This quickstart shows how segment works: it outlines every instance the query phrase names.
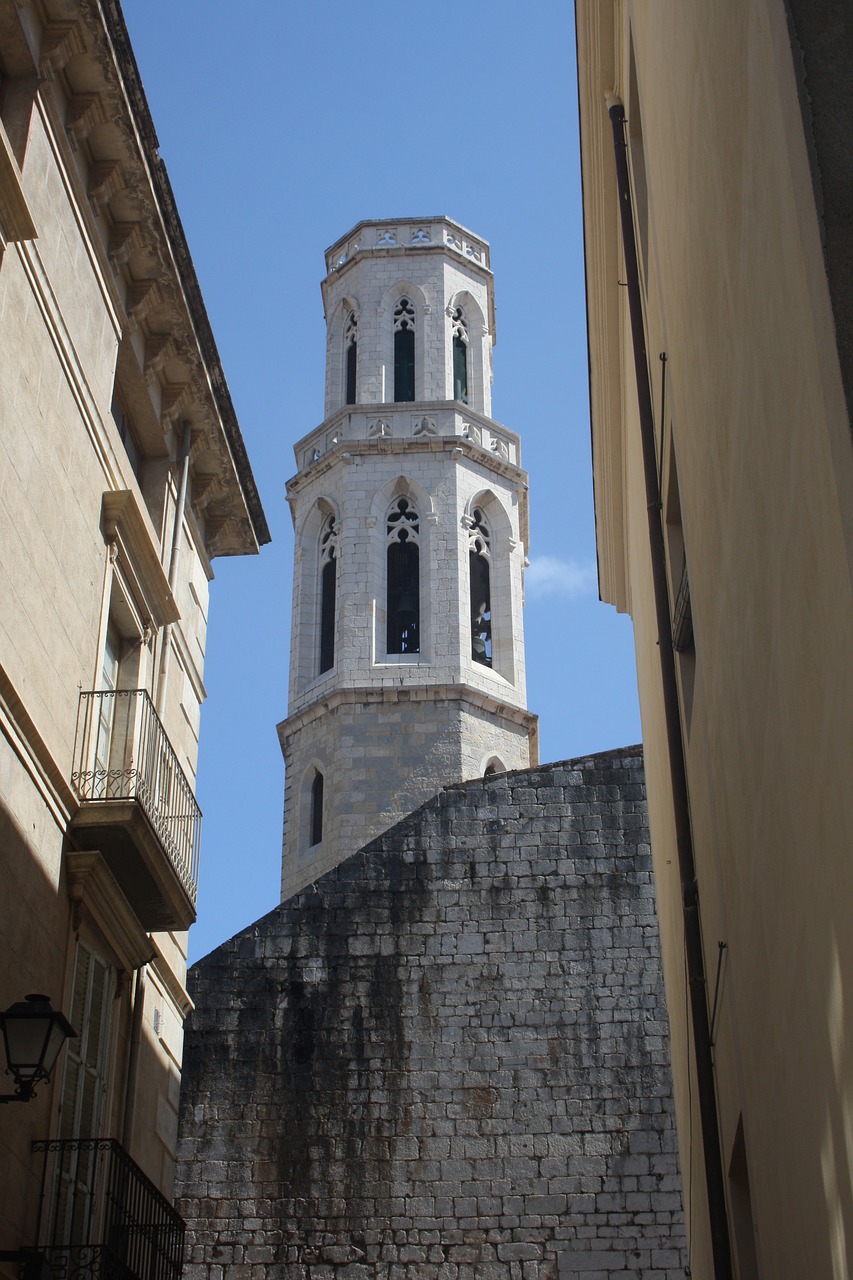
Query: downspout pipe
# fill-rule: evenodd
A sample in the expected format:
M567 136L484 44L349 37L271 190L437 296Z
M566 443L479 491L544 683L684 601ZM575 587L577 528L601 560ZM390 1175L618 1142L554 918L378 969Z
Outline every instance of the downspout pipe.
M732 1264L714 1075L698 895L671 624L671 610L667 580L661 494L658 477L653 410L646 344L625 132L625 111L621 102L608 103L612 128L639 414L648 521L648 528L666 729L681 889L684 939L709 1220L715 1280L732 1280Z
M191 445L191 424L184 420L180 460L181 468L176 507L168 575L169 586L173 593L177 582L181 548L181 539L187 494ZM156 707L158 714L162 715L165 704L171 648L172 623L168 623L164 629L162 641L157 689Z

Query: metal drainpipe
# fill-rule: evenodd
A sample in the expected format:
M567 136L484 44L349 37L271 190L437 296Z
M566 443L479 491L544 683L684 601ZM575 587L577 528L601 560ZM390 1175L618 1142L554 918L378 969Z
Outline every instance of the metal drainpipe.
M621 102L608 104L613 136L642 445L650 548L666 728L682 898L684 937L709 1219L716 1280L731 1280L732 1264L717 1109L696 876L671 626L671 612L667 580L650 381L646 348L625 133L625 112Z
M180 557L182 528L187 494L191 440L191 424L184 420L181 454L181 474L177 499L168 577L169 585L173 593L175 588ZM162 715L165 703L171 648L172 623L168 623L164 629L162 641L157 691L156 707L158 714Z

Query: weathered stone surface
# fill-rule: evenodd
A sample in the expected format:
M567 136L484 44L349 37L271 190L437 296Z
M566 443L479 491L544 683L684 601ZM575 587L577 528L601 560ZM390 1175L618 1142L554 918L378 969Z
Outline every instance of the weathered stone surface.
M632 1274L654 1265L662 1277L681 1275L683 1240L667 1059L666 1017L660 976L639 748L456 785L194 966L192 991L196 1004L186 1039L180 1177L191 1242L189 1280L464 1280L550 1280L579 1273Z

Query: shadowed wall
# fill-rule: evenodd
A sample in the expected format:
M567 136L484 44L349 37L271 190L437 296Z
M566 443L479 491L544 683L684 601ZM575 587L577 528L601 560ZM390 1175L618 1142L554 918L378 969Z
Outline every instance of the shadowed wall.
M191 1238L191 1280L364 1280L375 1276L401 1280L529 1280L595 1269L596 1274L680 1276L682 1230L653 895L639 748L455 785L196 965L184 1070L180 1189Z

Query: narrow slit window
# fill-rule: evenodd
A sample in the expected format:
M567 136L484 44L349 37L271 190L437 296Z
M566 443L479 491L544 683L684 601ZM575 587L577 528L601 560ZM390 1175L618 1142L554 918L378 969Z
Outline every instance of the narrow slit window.
M479 508L475 508L469 524L469 564L471 620L471 650L473 662L492 667L492 626L490 580L490 563L491 559L490 534L482 512Z
M335 658L336 590L337 562L337 530L334 516L330 515L324 523L320 544L320 622L319 675L333 668Z
M394 402L410 402L415 400L415 318L414 306L408 298L402 297L394 310Z
M468 335L466 321L461 307L457 307L452 313L453 387L453 399L468 404Z
M417 511L408 498L402 497L395 502L387 518L387 586L386 609L387 622L386 649L388 654L416 654L420 652L420 598L419 521Z
M347 320L345 335L345 352L346 374L345 403L351 405L356 403L357 374L358 320L355 312L351 312Z
M312 783L310 800L311 808L310 843L312 847L321 843L323 838L324 776L317 771Z

